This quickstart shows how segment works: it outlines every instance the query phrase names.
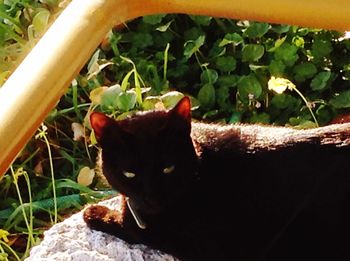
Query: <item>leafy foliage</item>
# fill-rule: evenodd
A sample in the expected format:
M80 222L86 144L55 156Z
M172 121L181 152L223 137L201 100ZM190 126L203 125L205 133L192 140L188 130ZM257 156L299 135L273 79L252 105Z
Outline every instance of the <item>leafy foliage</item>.
M193 112L195 117L208 120L230 122L239 115L237 120L245 122L262 122L271 124L304 126L305 122L316 121L313 126L327 124L331 118L348 108L348 98L346 90L349 86L348 74L349 62L349 39L341 39L341 33L286 25L273 25L262 23L181 15L162 15L140 18L131 22L121 31L113 30L109 36L108 42L98 60L111 61L113 65L106 67L94 80L98 86L108 86L108 80L113 84L120 84L128 78L131 87L138 82L130 80L131 69L120 57L126 57L133 62L139 78L143 80L144 87L152 87L141 91L144 97L161 95L172 90L179 91L191 96L198 109ZM267 88L267 83L271 77L282 77L294 83L307 102L306 104L299 94L289 90L281 97ZM105 112L114 114L143 109L142 102L133 102L134 97L132 87L128 95L122 94L125 103L129 105L123 107L114 105L107 110L105 105L100 106ZM311 106L315 114L315 120L308 111ZM147 110L151 104L147 102Z
M0 87L6 79L32 47L48 27L50 23L55 17L58 11L58 5L61 0L4 0L0 2Z

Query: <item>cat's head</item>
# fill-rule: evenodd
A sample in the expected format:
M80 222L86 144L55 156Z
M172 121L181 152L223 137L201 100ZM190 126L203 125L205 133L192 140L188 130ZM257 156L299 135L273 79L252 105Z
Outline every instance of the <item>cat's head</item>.
M190 135L191 129L191 107L189 98L184 96L171 111L155 111L140 113L133 117L118 121L112 119L101 113L91 113L90 122L102 151L102 166L104 174L109 182L116 190L130 198L138 209L146 213L156 213L175 201L179 200L187 192L195 179L195 175L197 160Z

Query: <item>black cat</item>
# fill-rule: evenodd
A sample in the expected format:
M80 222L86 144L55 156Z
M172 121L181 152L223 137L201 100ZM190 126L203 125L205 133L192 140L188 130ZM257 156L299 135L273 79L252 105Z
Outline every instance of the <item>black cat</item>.
M339 124L308 130L297 130L281 127L267 127L256 125L219 125L199 123L191 123L190 101L186 96L170 111L155 111L138 114L134 117L119 121L115 121L100 113L91 113L91 124L102 150L102 166L104 174L112 186L125 196L122 211L118 212L99 206L90 206L84 213L84 219L91 228L113 234L131 243L141 243L172 254L184 260L350 260L350 124Z

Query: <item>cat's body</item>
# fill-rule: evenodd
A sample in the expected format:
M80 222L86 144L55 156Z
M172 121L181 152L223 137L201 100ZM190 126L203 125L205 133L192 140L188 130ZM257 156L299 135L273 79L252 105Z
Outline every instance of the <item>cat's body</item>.
M117 219L104 208L93 206L85 212L84 217L90 227L113 234L131 243L140 243L165 251L185 260L317 260L321 258L327 260L346 260L350 258L350 124L328 126L316 129L299 131L293 129L252 125L233 125L223 126L198 123L190 123L189 101L185 97L171 112L150 112L120 123L95 114L91 121L102 148L103 170L111 185L131 199Z

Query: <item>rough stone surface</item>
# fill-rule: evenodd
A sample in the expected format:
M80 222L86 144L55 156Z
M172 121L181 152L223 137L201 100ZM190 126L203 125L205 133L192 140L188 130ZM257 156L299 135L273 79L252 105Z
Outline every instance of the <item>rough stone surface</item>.
M83 210L78 213L73 215L62 222L55 225L44 233L44 240L37 246L33 247L29 256L25 261L46 261L50 260L61 261L110 261L114 260L131 261L173 261L178 260L171 256L156 250L151 249L143 245L131 245L114 236L102 232L91 230L85 223L82 216ZM114 209L119 207L120 198L117 197L112 199L99 203Z

